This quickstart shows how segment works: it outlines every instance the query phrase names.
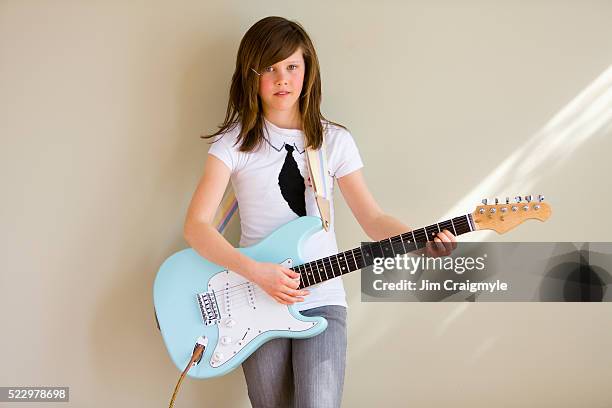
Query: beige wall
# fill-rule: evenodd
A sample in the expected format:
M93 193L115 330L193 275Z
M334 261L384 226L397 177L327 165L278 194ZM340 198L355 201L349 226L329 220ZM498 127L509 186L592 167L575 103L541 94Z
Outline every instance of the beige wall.
M555 212L546 224L530 222L498 239L513 241L612 241L610 216L611 120L612 5L605 1L523 2L373 2L207 2L31 1L0 1L0 106L2 201L2 236L0 385L70 385L73 406L164 406L179 375L167 356L152 315L152 283L158 267L169 254L184 247L181 222L203 166L207 145L197 137L222 121L238 42L248 27L265 15L280 15L301 21L317 45L324 83L324 114L350 127L366 163L365 174L375 196L387 211L417 228L451 213L470 212L483 196L545 193ZM361 304L358 273L345 279L349 303L349 348L344 406L492 407L603 407L612 405L611 307L607 304L452 304ZM179 406L248 407L242 372L238 370L225 377L208 381L187 380L179 397ZM349 248L365 237L341 199L337 201L339 246Z

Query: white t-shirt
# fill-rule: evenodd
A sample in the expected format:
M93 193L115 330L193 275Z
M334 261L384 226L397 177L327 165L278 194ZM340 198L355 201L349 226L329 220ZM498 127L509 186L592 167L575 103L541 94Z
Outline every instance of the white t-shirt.
M265 141L261 147L252 152L239 152L239 145L234 145L240 130L240 125L220 136L211 146L208 152L223 161L231 171L231 181L238 202L242 234L241 232L240 247L254 245L281 226L299 217L301 197L291 196L288 192L286 177L281 183L279 176L282 170L285 176L288 167L295 168L295 164L287 166L285 162L288 151L285 144L293 148L292 154L299 170L299 175L294 169L290 183L303 183L308 177L307 161L304 146L304 135L302 130L281 128L264 119L265 123L264 133ZM328 233L323 230L312 235L302 246L303 261L307 262L338 253L334 225L334 211L333 204L334 178L340 178L364 166L352 136L347 130L331 124L324 125L328 170L326 182L330 202L331 224ZM304 301L293 304L298 311L326 305L341 305L347 307L344 288L341 278L338 277L307 288L311 293L304 297ZM306 184L302 209L305 203L306 215L320 216L312 187Z

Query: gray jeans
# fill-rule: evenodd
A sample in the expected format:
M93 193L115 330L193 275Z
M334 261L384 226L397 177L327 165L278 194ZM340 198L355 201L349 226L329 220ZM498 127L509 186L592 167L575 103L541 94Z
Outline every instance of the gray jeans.
M304 316L321 316L327 319L328 327L319 335L305 339L297 339L279 338L271 340L264 344L243 362L242 366L247 385L249 398L254 408L340 408L344 381L347 339L346 326L346 307L337 305L328 305L300 311Z

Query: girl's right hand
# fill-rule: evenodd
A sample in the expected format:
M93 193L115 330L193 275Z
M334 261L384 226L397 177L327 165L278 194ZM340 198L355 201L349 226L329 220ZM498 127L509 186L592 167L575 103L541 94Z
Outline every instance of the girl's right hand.
M278 264L272 263L258 262L253 272L251 280L263 289L264 291L278 302L287 305L304 301L303 297L309 294L309 290L296 290L299 286L299 280L300 274Z

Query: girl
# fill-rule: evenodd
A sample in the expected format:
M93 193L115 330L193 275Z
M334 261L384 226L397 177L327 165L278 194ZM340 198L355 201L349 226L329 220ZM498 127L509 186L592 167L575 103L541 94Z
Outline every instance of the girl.
M270 296L283 305L295 304L302 315L326 317L329 326L323 333L308 339L274 339L264 344L242 364L249 397L253 407L340 407L343 388L346 350L346 302L342 279L335 278L305 290L299 290L299 274L281 265L256 261L234 249L214 227L212 221L230 178L240 207L241 246L253 245L287 222L304 215L319 215L311 183L303 177L308 174L305 147L320 148L325 142L329 174L325 175L331 202L334 177L352 212L366 234L375 241L409 231L409 227L382 211L368 190L360 169L363 164L352 136L344 126L325 119L321 113L321 81L317 56L310 38L299 23L279 17L267 17L257 22L246 32L239 46L225 120L218 131L206 138L216 137L209 150L205 170L192 199L185 222L184 235L187 242L202 256L239 274L258 285ZM304 262L338 253L334 229L332 204L330 230L314 234L303 246ZM426 249L430 256L448 255L455 246L455 238L447 229L434 238L437 246Z

